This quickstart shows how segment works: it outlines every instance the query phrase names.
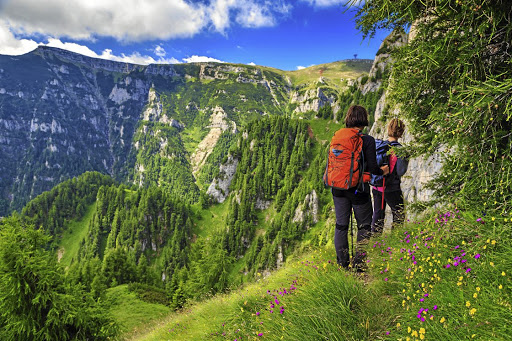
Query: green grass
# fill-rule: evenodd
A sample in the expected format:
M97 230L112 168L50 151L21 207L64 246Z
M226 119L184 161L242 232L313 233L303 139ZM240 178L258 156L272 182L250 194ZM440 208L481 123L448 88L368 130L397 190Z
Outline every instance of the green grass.
M160 304L148 303L138 299L135 293L128 290L128 285L121 285L107 290L107 300L112 304L110 310L110 311L116 322L120 325L124 338L130 338L141 332L141 326L148 328L152 327L155 322L168 315L171 311L168 307Z
M371 270L387 289L388 294L394 296L401 309L394 324L389 326L387 340L405 339L454 340L472 339L479 340L508 340L512 334L512 327L509 322L512 318L510 269L512 269L512 242L510 236L510 216L489 216L446 210L441 214L409 226L374 242L371 246Z
M332 120L320 119L312 119L308 121L310 126L313 131L314 136L318 141L322 143L328 141L330 141L336 131L343 127L345 125L342 123L336 123Z
M262 332L262 339L277 340L318 340L323 339L338 340L370 338L380 332L382 323L389 320L388 300L381 300L378 304L370 305L376 294L375 289L364 285L359 279L344 271L340 271L337 266L327 260L334 253L331 249L324 252L312 253L307 257L289 264L265 279L260 277L259 281L227 294L219 295L203 303L193 304L180 313L173 314L166 319L162 326L145 335L140 336L137 340L213 340L217 339L238 340L253 340ZM277 297L279 304L274 303ZM275 306L271 308L271 301ZM284 311L280 313L282 306Z
M512 327L509 322L512 318L511 294L512 242L510 238L511 217L482 217L475 214L446 211L451 213L432 216L372 239L368 246L368 269L364 276L338 269L333 263L334 251L331 244L323 248L310 243L311 252L300 257L290 258L284 267L265 278L258 276L258 280L230 293L216 296L206 301L193 303L180 313L173 313L160 322L160 326L145 334L140 335L136 340L260 340L462 340L466 339L485 340L508 340L512 334ZM321 222L313 229L329 228ZM477 218L483 218L483 224Z
M226 222L226 217L228 213L229 204L229 200L227 200L222 203L218 204L214 204L207 209L203 209L197 204L192 207L200 217L200 218L195 225L195 231L198 236L203 237L207 237L210 232L216 230L217 227L221 226L225 226Z
M188 153L191 154L194 152L198 145L201 141L206 135L208 131L209 130L200 129L202 128L198 126L195 126L187 128L181 133L184 145L184 146Z
M346 79L356 79L363 75L367 75L370 70L372 65L372 61L364 60L351 60L347 61L339 61L328 63L311 66L300 70L289 71L285 71L267 67L264 68L279 74L289 77L294 86L318 82L317 81L322 77L327 80L328 83L338 87L346 87Z
M67 229L63 234L60 243L58 252L63 254L61 260L60 258L60 262L66 269L70 266L72 259L77 255L80 243L86 236L87 234L89 223L92 217L96 207L96 201L95 203L87 207L84 216L79 220L70 222Z

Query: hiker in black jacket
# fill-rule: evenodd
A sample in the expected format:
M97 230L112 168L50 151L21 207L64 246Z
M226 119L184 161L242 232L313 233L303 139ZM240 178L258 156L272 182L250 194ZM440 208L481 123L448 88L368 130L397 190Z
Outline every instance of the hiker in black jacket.
M384 177L384 181L383 186L374 186L372 191L373 197L373 206L372 233L377 234L383 232L386 204L390 206L393 217L393 227L401 225L404 220L404 200L401 188L401 177L406 173L408 166L408 160L401 157L397 157L392 151L389 157L389 162L390 174ZM402 137L405 128L405 124L400 120L395 118L390 121L388 125L388 142L391 147L401 147L401 144L397 140Z
M372 211L372 205L369 190L365 191L357 190L357 186L343 190L332 188L332 192L336 218L336 225L334 241L338 264L345 268L349 267L349 254L348 233L352 210L353 209L357 224L357 240L358 244L364 243L369 238L371 233ZM378 167L376 157L375 142L374 138L368 135L362 134L362 152L364 159L364 171L377 175L385 175L389 173L389 166ZM368 119L368 114L365 108L361 106L351 106L348 110L346 117L345 122L347 128L354 128L360 131L369 124ZM364 253L358 250L355 257L352 261L354 267L358 267L364 258Z

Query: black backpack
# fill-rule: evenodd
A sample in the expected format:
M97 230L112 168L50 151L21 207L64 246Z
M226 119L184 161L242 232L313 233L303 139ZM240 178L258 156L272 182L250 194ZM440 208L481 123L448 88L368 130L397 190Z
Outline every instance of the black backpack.
M398 145L397 141L391 143L387 140L375 139L376 149L376 153L377 165L380 167L384 165L389 165L389 157L388 153L391 146ZM370 184L377 187L382 187L383 183L383 175L373 175L372 173Z

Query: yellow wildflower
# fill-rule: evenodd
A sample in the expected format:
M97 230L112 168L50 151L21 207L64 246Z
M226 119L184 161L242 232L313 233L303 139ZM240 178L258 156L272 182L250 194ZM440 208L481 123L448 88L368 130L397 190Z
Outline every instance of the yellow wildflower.
M505 271L502 271L502 276L506 276L506 275Z
M479 292L480 292L480 287L476 287L476 291Z
M419 330L420 335L421 334L425 334L426 331L425 330L422 326Z
M469 315L474 315L476 313L476 309L474 308L472 308L469 313L471 314Z
M445 322L445 318L443 316L440 320L440 323L444 323Z
M477 298L478 294L476 293L474 293L473 296L473 298Z
M470 307L471 304L468 300L466 303L466 307Z
M418 332L414 330L413 330L411 334L411 336L416 337L418 337Z
M501 284L500 284L498 288L501 290L503 288Z
M411 333L411 327L409 325L408 329L408 333Z

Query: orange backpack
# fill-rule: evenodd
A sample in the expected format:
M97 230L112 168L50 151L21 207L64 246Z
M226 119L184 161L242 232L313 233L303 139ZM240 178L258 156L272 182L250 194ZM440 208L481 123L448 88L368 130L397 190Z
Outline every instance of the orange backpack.
M360 176L363 171L362 135L358 129L348 128L342 128L335 133L331 141L326 168L323 178L325 185L333 188L345 190L357 186L359 182L367 180Z

